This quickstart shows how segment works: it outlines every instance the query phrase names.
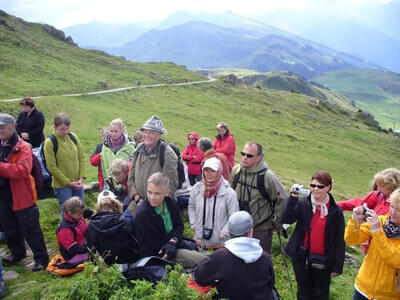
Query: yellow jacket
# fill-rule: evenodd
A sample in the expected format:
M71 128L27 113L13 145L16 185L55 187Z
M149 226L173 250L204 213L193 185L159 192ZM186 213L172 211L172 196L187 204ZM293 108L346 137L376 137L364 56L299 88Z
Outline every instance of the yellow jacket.
M367 253L355 280L358 289L369 297L367 299L392 300L400 300L400 285L399 281L400 271L400 239L391 238L387 238L383 230L383 226L386 222L388 215L379 217L381 225L380 231L370 232L371 223L367 222L362 224L358 227L353 217L349 220L345 231L345 240L348 245L359 245L371 238L371 242Z

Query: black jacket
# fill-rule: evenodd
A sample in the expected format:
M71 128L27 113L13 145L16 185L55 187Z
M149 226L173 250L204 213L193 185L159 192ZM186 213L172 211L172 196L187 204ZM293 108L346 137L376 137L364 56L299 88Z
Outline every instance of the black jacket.
M162 217L156 213L155 209L151 206L147 200L143 201L139 207L135 218L136 234L138 241L140 255L141 257L152 256L159 256L158 252L173 237L178 239L178 243L181 240L183 231L183 225L177 202L168 197L167 196L164 200L167 204L168 209L170 213L173 225L173 228L169 235L166 233Z
M28 115L26 112L21 112L18 117L17 122L16 129L19 135L23 132L28 132L30 139L26 141L31 144L33 148L39 147L44 140L44 136L43 131L45 124L45 120L43 115L40 111L35 108L28 117Z
M326 223L325 238L325 246L326 266L329 271L340 274L342 273L345 251L344 232L345 224L342 210L337 205L331 194L329 200L330 204ZM282 214L282 224L291 224L297 221L297 222L294 232L291 236L285 251L292 259L297 260L300 252L300 247L303 243L305 237L305 233L309 231L311 222L313 215L311 200L311 196L300 198L290 196L289 200Z
M89 222L86 234L86 241L88 248L98 252L103 257L105 262L109 265L116 263L132 263L138 259L138 253L137 242L130 224L120 213L112 212L103 212L93 216Z
M227 298L231 300L240 300L244 299L261 300L270 300L274 299L272 295L275 281L274 272L271 260L268 254L264 251L261 257L255 262L246 264L243 260L233 254L225 247L214 252L209 259L203 262L197 266L193 273L194 279L199 284L204 286L209 285L216 286L218 293L218 298Z

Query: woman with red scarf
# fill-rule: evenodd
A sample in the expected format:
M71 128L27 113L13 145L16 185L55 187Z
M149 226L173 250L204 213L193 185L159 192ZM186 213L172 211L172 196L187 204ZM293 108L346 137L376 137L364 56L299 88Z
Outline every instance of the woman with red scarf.
M201 181L201 163L203 159L203 154L198 147L197 144L199 137L197 132L190 132L187 137L190 144L184 149L182 156L183 160L187 162L186 163L188 168L188 174L190 185L194 185L196 182Z
M213 157L204 162L203 169L202 181L197 183L193 188L190 196L188 208L189 220L191 227L195 233L194 239L201 242L202 246L213 248L223 246L225 241L230 238L228 228L228 220L231 215L239 209L236 193L230 186L229 182L222 177L222 164L217 158Z

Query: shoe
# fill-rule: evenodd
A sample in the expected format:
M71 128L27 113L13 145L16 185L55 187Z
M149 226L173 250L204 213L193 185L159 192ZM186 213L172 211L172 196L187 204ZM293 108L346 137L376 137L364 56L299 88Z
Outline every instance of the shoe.
M5 283L4 281L0 281L0 298L1 298L5 297L7 293L7 289L6 288Z
M2 262L5 266L9 266L17 263L26 257L27 256L17 257L11 254L10 255L4 256L2 260Z
M35 262L34 266L32 267L32 271L35 272L46 269L48 264L48 262L42 262L44 263L39 262Z

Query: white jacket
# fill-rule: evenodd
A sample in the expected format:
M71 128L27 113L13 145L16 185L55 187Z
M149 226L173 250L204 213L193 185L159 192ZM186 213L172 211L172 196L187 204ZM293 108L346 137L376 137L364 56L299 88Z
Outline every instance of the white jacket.
M194 239L201 241L202 245L211 246L223 246L225 241L229 239L230 237L228 229L228 220L230 215L239 210L236 192L231 188L229 183L224 179L217 193L216 198L215 212L213 232L211 237L209 240L203 239L203 222L204 192L204 186L202 182L197 182L191 191L188 208L189 220L191 227L195 230ZM206 199L206 214L204 227L211 229L212 225L213 206L215 197L213 197Z

